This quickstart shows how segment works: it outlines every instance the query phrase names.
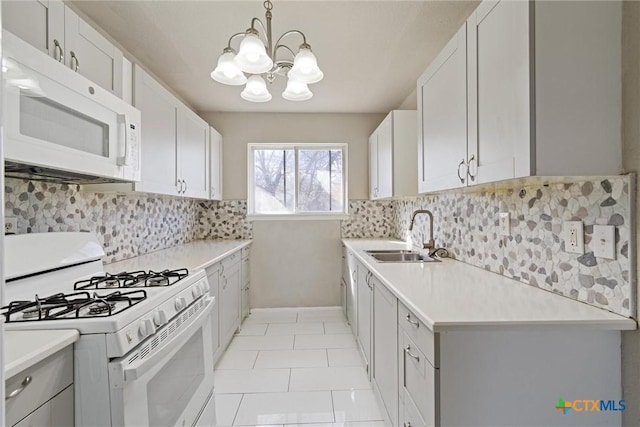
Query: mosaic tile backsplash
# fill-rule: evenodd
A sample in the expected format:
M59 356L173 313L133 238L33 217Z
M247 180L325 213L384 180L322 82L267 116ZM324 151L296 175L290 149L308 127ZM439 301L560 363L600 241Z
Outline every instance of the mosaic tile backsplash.
M633 276L630 252L635 250L631 232L633 189L635 184L630 181L635 178L631 175L556 184L515 184L511 187L477 192L448 192L394 201L394 236L402 240L410 239L419 244L419 233L428 233L428 219L426 215L418 215L411 235L408 230L411 213L417 209L430 209L434 215L434 236L436 245L447 248L453 258L523 282L550 291L627 316L635 315L635 291L632 286ZM593 225L615 225L616 235L616 260L595 258L592 245ZM585 253L581 255L564 252L562 222L569 220L579 220L584 222ZM507 210L511 215L511 237L499 236L498 213Z
M395 238L419 243L428 230L427 216L418 216L412 235L408 231L410 215L415 209L430 209L434 215L434 235L437 245L448 249L453 258L526 283L627 316L636 315L631 256L634 246L631 229L634 176L616 176L545 185L536 181L445 192L391 201L353 200L349 201L350 219L341 222L342 238ZM5 214L18 216L18 233L87 230L95 233L107 251L107 262L113 262L198 239L252 239L252 224L246 221L247 200L206 201L136 193L125 194L82 192L75 186L7 178L5 182ZM609 260L594 257L591 242L594 224L608 224L616 226L616 260ZM565 253L561 223L566 220L583 220L585 227L585 255ZM500 237L498 231L498 213L505 210L511 213L511 237Z
M246 213L246 202L228 201L221 202L196 200L176 197L136 193L99 193L79 191L77 186L7 178L5 182L5 214L17 216L17 233L80 231L92 231L103 245L107 254L105 262L114 262L199 239L240 239L251 238L251 230L244 220Z

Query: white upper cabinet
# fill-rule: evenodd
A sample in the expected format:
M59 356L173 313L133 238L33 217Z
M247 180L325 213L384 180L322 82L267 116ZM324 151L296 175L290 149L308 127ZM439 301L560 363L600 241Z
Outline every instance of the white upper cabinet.
M185 196L204 199L209 199L209 125L196 114L181 104L177 108L177 156L178 172L181 182L181 193Z
M605 2L519 2L503 1L483 1L418 81L419 135L419 191L424 192L530 176L614 175L621 173L621 3L617 1Z
M136 191L209 199L209 127L207 123L190 110L139 66L134 66L134 106L142 112L142 181L134 186Z
M416 184L417 175L414 168L407 168L407 164L415 164L416 146L416 111L394 110L388 115L369 138L369 186L371 199L380 199L394 197L400 197L416 195L417 191Z
M209 163L210 171L210 179L209 198L212 200L223 200L223 146L222 135L217 130L210 126L210 165Z
M418 116L420 117L418 133L418 189L420 193L465 186L467 178L466 166L467 162L467 104L466 81L467 66L466 39L466 25L463 25L453 38L437 56L418 81Z
M123 76L123 56L122 52L70 9L65 6L65 43L67 50L65 57L65 64L85 77L122 98L123 90L122 80Z
M142 112L142 155L141 182L135 186L135 190L162 194L179 195L176 143L176 112L177 100L155 80L137 65L134 69L134 93L133 98L134 106Z
M123 95L123 53L118 49L68 7L58 0L23 0L21 1L3 2L3 25L6 29L97 84L119 97Z

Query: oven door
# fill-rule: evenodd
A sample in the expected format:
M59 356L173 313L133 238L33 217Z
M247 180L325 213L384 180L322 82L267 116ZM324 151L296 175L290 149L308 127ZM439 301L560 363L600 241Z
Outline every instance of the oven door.
M206 307L185 321L187 309L157 332L156 336L173 331L174 337L159 344L142 358L130 356L139 353L134 350L124 357L115 360L109 363L109 377L111 389L111 398L112 426L191 426L196 423L212 394L214 382L213 351L211 337L211 311L215 301L205 299Z

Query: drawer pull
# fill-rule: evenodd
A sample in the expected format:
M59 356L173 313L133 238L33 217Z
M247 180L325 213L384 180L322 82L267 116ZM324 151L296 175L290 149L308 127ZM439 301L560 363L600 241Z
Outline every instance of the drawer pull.
M412 315L408 314L406 316L406 321L411 324L415 326L415 327L419 327L419 322L417 321L411 320L411 316Z
M7 395L4 400L8 400L13 398L17 396L30 384L32 380L32 376L26 376L22 382L20 387L7 394Z
M407 345L404 350L406 354L413 358L417 361L421 360L420 359L418 355L415 355L410 352L411 348L410 345Z
M404 422L404 427L412 427L411 422L406 422L405 424Z

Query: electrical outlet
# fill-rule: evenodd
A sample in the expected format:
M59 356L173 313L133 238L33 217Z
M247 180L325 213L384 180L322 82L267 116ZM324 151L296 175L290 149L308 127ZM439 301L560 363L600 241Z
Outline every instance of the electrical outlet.
M565 252L581 254L584 254L584 232L583 225L582 221L565 221L563 224L564 237L565 241Z
M17 217L13 216L5 216L4 222L5 224L5 231L4 229L5 234L13 234L17 233Z
M500 212L499 215L499 225L500 235L503 236L511 236L510 225L510 213L508 212Z
M595 257L610 259L616 259L615 248L615 226L609 225L594 225L593 230L593 236L591 243Z

